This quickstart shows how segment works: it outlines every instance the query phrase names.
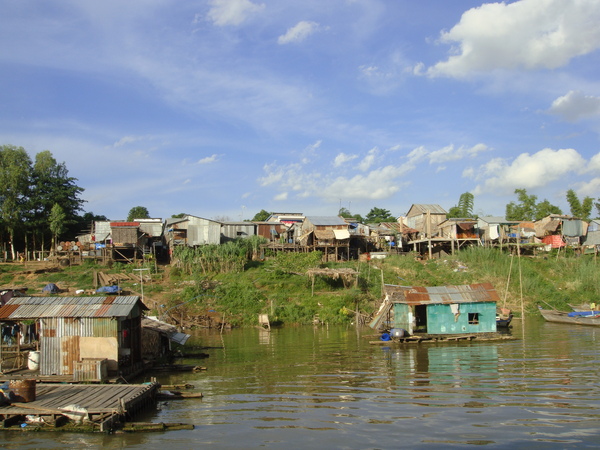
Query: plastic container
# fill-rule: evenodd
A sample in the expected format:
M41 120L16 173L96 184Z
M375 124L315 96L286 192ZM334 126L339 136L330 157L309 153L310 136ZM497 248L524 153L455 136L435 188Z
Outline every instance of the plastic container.
M40 356L40 352L38 351L30 351L28 357L28 369L34 371L39 369Z
M398 328L394 328L390 330L390 335L397 338L401 338L405 336L406 332L404 329Z

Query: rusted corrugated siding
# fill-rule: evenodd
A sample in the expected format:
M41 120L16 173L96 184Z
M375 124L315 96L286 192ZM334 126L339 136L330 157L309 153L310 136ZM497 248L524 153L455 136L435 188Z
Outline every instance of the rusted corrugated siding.
M498 302L500 299L496 291L490 283L479 284L456 286L414 287L386 286L386 290L390 291L390 297L393 303L404 303L413 305L442 303L440 304L461 303Z
M74 372L74 362L80 360L79 341L79 336L63 336L61 340L61 375L72 375Z
M40 375L61 375L61 339L58 335L58 319L54 318L45 318L40 320Z
M8 319L12 318L12 316L19 307L19 305L15 305L7 304L0 308L0 319Z
M112 318L45 318L40 320L40 347L41 351L40 366L40 375L70 375L74 373L74 362L80 360L80 337L117 337L118 321Z

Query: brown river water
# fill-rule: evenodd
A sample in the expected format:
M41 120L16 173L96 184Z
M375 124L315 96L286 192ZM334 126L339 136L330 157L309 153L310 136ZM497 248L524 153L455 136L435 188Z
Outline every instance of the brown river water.
M204 398L159 402L158 409L136 419L141 421L193 423L194 430L155 433L98 435L3 432L1 447L18 449L45 448L136 448L173 450L203 447L235 449L246 448L320 448L377 449L421 447L426 448L600 448L600 328L544 323L540 317L531 317L523 323L517 319L512 329L513 341L415 345L403 347L370 345L373 330L350 327L287 327L266 332L256 329L241 329L223 333L204 333L193 336L192 344L205 346L210 358L179 362L207 367L205 372L162 374L157 379L164 384L191 383L204 393Z

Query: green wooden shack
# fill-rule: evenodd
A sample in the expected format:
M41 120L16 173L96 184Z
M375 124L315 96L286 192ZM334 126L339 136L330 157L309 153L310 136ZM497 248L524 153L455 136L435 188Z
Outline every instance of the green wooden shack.
M385 285L386 294L378 312L370 324L372 328L379 330L402 330L409 335L418 334L438 335L488 333L497 331L496 326L496 308L499 297L493 286L489 283L471 285L426 287Z

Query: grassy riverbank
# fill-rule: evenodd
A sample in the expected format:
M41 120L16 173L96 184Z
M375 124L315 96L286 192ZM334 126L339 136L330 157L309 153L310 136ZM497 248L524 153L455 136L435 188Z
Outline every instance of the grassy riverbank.
M337 264L326 264L329 268L353 270L359 274L347 280L316 274L313 281L300 266L297 271L286 269L277 258L248 262L243 270L231 273L203 274L170 266L145 265L149 270L143 272L152 275L142 284L132 279L123 281L121 286L127 294L141 295L143 290L145 303L151 308L150 313L184 322L188 325L224 321L235 326L256 325L258 313L268 313L271 321L287 324L304 324L316 322L347 323L369 315L376 310L382 297L382 283L389 284L430 286L467 284L489 282L495 286L501 298L500 305L511 308L519 315L522 300L526 314L535 312L537 303L563 309L572 304L595 301L600 297L600 281L599 262L592 256L576 257L562 254L537 257L513 257L497 249L472 248L441 260L419 261L412 256L393 256L383 260L364 262L355 261ZM30 295L41 295L42 287L51 282L66 291L59 295L74 295L78 289L93 290L93 272L140 274L139 266L116 264L109 268L89 263L59 269L46 263L0 265L0 285L4 287L27 287Z

